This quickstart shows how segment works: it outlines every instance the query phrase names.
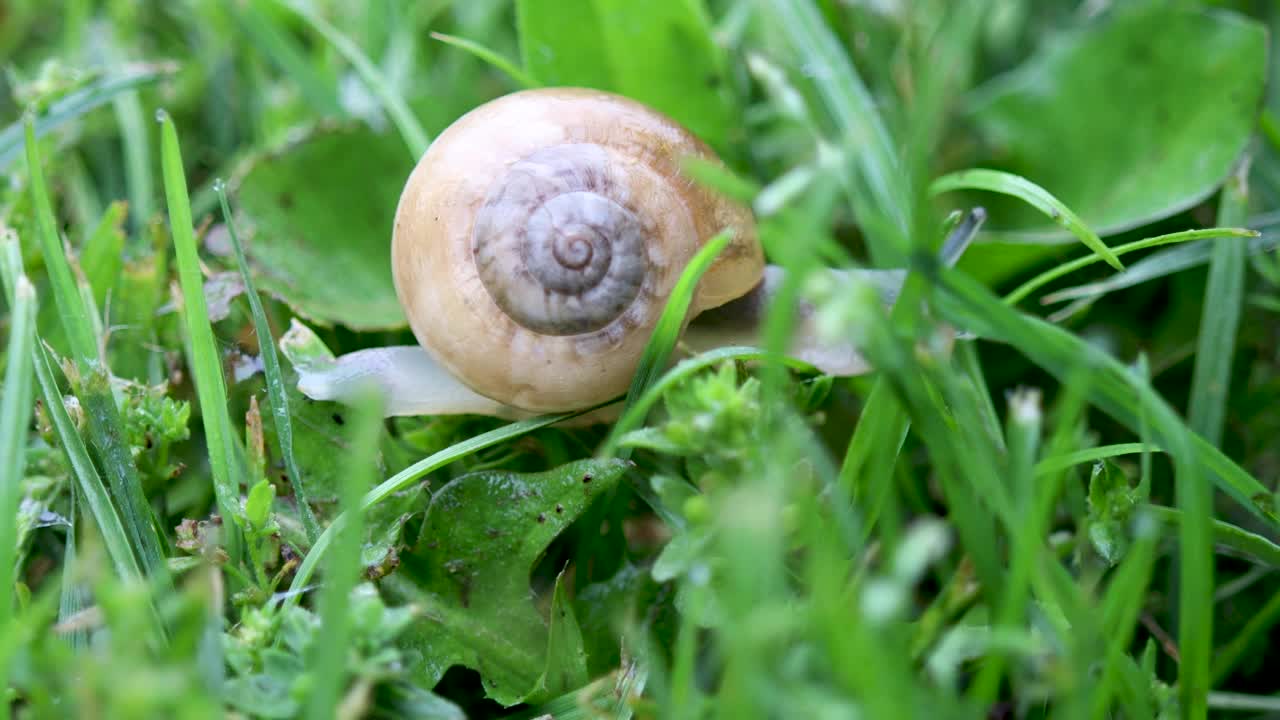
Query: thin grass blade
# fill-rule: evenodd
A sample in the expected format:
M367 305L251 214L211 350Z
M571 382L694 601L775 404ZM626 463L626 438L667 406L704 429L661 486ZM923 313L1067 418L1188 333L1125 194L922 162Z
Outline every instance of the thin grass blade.
M360 556L363 544L364 512L361 501L362 490L373 483L382 413L376 401L360 403L353 414L356 429L347 458L346 469L341 482L341 505L345 519L326 566L325 583L320 599L321 633L326 642L316 644L311 662L314 681L307 704L307 716L315 720L330 720L345 686L350 634L349 596L360 575Z
M727 247L733 236L725 230L707 242L692 258L669 295L662 313L642 354L626 398L623 414L627 414L629 410L661 376L684 328L690 306L699 281L718 255ZM616 426L605 446L612 449L617 447L618 430ZM624 449L620 452L622 457L629 455L629 450ZM638 418L634 421L643 422L643 418Z
M509 76L523 89L537 88L541 85L537 80L519 67L512 61L494 50L474 41L464 38L438 32L431 32L432 38L465 51Z
M183 312L189 364L194 378L219 510L232 527L240 526L239 484L233 476L234 456L232 443L234 437L228 412L227 394L220 356L208 315L184 172L176 129L170 117L162 111L156 115L161 124L161 163L176 261L184 304Z
M335 83L316 68L307 58L303 49L293 37L278 26L275 18L261 9L259 1L242 3L230 3L225 6L252 43L291 80L315 111L323 115L344 116Z
M1219 547L1228 549L1249 558L1255 562L1274 569L1280 569L1280 545L1265 537L1224 521L1213 519L1210 524L1214 543ZM1173 529L1180 528L1183 523L1183 513L1180 509L1154 505L1149 505L1144 509Z
M1131 265L1125 271L1100 281L1067 288L1047 294L1041 299L1041 303L1047 304L1070 300L1095 300L1110 292L1131 287L1202 265L1208 264L1212 256L1212 243L1197 242L1154 253ZM1269 234L1258 237L1253 237L1246 242L1246 253L1252 256L1269 251L1280 245L1280 235Z
M19 275L11 286L10 320L11 324L7 346L3 393L0 399L0 628L7 627L12 620L14 588L16 584L17 526L26 461L26 450L32 415L33 393L33 379L32 356L35 345L36 303L34 288L25 276ZM0 677L0 682L7 682L7 673Z
M265 311L251 275L231 210L228 203L224 185L218 184L217 191L252 315L264 369L270 406L285 466L308 540L313 544L318 537L320 530L312 509L293 451L293 429L285 384L274 340Z
M846 171L860 180L849 183L855 213L867 227L876 231L867 233L872 257L877 265L885 266L902 261L909 246L910 210L913 205L911 193L895 143L881 116L878 103L871 94L842 46L812 0L761 0L756 7L759 18L783 40L794 57L796 67L822 69L811 75L830 117L840 130L842 147L849 148L848 159L855 165Z
M100 346L94 328L98 324L78 285L57 233L53 210L45 182L33 125L29 116L26 127L26 150L37 229L61 322L72 351L74 368L71 379L85 413L90 438L99 456L100 464L110 480L114 503L118 506L132 544L148 573L164 582L168 575L163 544L141 484L137 469L124 435L123 422L111 388L109 371L102 359Z
M997 300L984 288L963 274L934 266L930 272L940 293L936 298L940 312L951 322L984 337L1008 343L1062 381L1084 367L1095 375L1089 393L1089 401L1137 434L1144 421L1150 423L1152 440L1168 453L1187 429L1169 405L1145 382L1139 379L1112 357L1068 332L1042 320L1018 313ZM1193 434L1189 439L1189 458L1245 509L1273 526L1280 526L1271 501L1271 493L1262 483L1201 438Z
M1214 243L1205 293L1190 393L1188 420L1190 427L1213 445L1220 445L1225 421L1227 395L1231 384L1232 366L1243 303L1246 253L1243 244L1232 242ZM1219 204L1217 223L1221 225L1236 225L1244 222L1248 208L1247 175L1248 163L1244 162L1223 187Z
M425 152L430 143L429 136L412 112L405 100L382 72L359 47L323 18L301 3L291 0L274 0L281 6L294 12L329 42L353 66L372 94L377 98L396 126L414 160L418 160Z
M34 118L29 115L26 119L26 154L37 233L61 322L73 354L78 362L90 365L100 362L96 340L86 308L83 303L62 243L59 237L54 213L45 180L35 136Z
M34 136L38 138L104 104L123 92L174 73L178 66L174 63L131 63L123 66L117 73L101 77L51 104L45 113L34 119ZM25 121L19 121L4 128L0 133L0 171L4 171L22 152L25 144L23 125Z
M1171 233L1129 243L1112 248L1112 252L1118 256L1138 250L1199 240L1226 238L1255 238L1259 236L1258 232L1244 228L1212 228ZM1093 254L1054 266L1027 281L1004 297L1004 301L1010 305L1018 303L1043 286L1059 278L1102 260L1099 255ZM1047 296L1043 302L1052 302L1051 296ZM1135 272L1136 265L1125 272Z
M931 192L935 194L964 189L983 190L1012 196L1022 200L1043 213L1055 222L1074 234L1079 240L1115 269L1120 270L1125 269L1116 255L1086 223L1067 206L1042 187L1020 176L1000 171L978 168L947 174L935 180L931 186Z
M45 406L83 500L94 520L118 576L125 580L141 580L143 574L131 546L130 537L93 462L85 445L63 403L63 397L58 389L48 353L42 348L36 348L35 368Z
M73 475L88 503L107 545L109 553L116 564L121 577L130 578L142 577L137 562L129 543L129 539L112 505L106 488L97 472L79 435L74 429L55 384L44 349L34 342L29 353L36 380L40 386L43 400ZM0 271L11 307L15 307L14 290L22 277L21 256L16 239L10 238L0 243Z
M756 361L778 362L799 371L815 371L812 367L801 361L783 356L774 356L760 349L746 346L731 346L708 351L681 361L663 375L646 389L635 402L627 406L615 423L612 431L597 453L600 458L612 456L622 438L630 431L638 428L643 422L648 413L667 391L689 377L705 369L727 361L749 362Z
M1079 450L1046 457L1036 464L1035 471L1036 475L1046 475L1060 471L1076 465L1095 462L1101 460L1125 455L1156 451L1160 451L1160 447L1142 443L1123 443Z

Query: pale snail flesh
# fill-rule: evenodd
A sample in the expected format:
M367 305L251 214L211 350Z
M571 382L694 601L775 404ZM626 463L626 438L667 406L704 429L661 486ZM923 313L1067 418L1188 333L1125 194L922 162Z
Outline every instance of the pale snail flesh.
M707 146L673 120L633 100L597 90L550 88L511 93L470 111L438 137L409 176L397 209L391 245L396 291L419 345L360 350L323 366L300 368L299 390L313 399L347 401L370 389L379 394L386 415L485 414L511 418L593 407L625 393L667 298L686 265L702 245L724 230L732 232L731 244L717 256L696 289L682 343L692 351L757 342L758 324L783 271L765 264L750 209L693 182L681 169L686 156L719 162ZM854 346L822 342L805 322L801 322L788 352L830 374L853 375L869 369ZM889 303L901 282L901 271L831 271L844 280L859 277L878 286Z

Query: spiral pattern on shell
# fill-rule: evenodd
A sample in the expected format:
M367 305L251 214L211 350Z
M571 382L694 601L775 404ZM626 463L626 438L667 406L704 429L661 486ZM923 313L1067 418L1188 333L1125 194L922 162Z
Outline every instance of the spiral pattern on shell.
M574 335L599 330L620 316L640 296L649 267L645 239L654 235L653 223L629 203L628 185L611 175L619 164L603 147L578 142L544 148L513 164L506 175L494 182L477 214L471 247L482 283L499 307L520 326L547 335Z

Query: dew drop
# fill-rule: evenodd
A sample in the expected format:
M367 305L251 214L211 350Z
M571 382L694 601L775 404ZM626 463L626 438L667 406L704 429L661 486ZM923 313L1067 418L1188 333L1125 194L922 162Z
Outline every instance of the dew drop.
M227 188L225 180L220 177L213 180L212 187L213 192L219 195L223 194Z
M165 122L169 117L169 115L165 109L161 108L157 108L155 112L155 116L156 122L161 123Z

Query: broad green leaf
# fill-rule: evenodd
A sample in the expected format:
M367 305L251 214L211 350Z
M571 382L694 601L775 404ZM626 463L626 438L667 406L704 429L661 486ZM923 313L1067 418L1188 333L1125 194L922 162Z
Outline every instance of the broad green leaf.
M406 633L404 647L418 652L418 664L412 671L424 678L423 686L433 686L449 667L460 664L480 671L488 695L504 705L553 696L569 689L558 683L578 680L585 670L580 666L581 634L573 641L577 620L558 631L535 606L529 584L530 570L554 538L587 509L594 498L614 487L630 464L619 460L583 460L543 473L478 472L460 477L440 489L431 500L412 568L421 595L411 599L424 607L424 618ZM567 602L553 603L553 607L568 608Z
M605 38L598 30L600 23L594 0L518 0L516 4L517 20L524 69L543 84L550 86L574 86L615 89L608 63ZM576 32L564 32L565 28L577 28Z
M967 118L1008 169L1033 181L1054 194L1100 234L1111 234L1177 213L1201 201L1223 182L1250 138L1265 81L1267 40L1263 26L1232 13L1138 2L1120 7L1096 22L1054 38L1018 68L985 84L969 97ZM991 227L1045 236L1061 236L1032 212L1009 203L992 204Z
M714 147L724 149L737 114L723 88L726 84L725 57L712 39L709 17L701 0L654 0L640 4L631 0L520 0L516 6L525 70L544 85L576 85L614 91L639 100L675 118Z
M360 331L402 328L406 323L392 284L390 250L392 224L400 192L413 164L394 135L361 131L320 131L277 153L259 158L239 182L236 193L245 222L240 225L247 232L246 249L262 287L291 306L299 314L319 324L341 324Z
M666 0L638 3L631 0L595 0L596 7L614 80L623 93L671 115L713 146L723 148L737 114L722 89L726 84L724 56L712 40L709 18L701 0Z

